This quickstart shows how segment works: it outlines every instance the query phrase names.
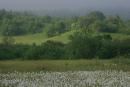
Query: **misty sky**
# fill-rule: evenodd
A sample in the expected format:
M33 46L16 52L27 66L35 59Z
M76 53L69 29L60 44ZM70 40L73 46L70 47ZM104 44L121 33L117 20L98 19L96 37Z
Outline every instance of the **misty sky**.
M4 9L3 8L7 9L22 10L35 10L50 9L79 9L83 8L94 9L101 9L105 8L109 9L116 8L120 9L120 8L124 9L126 8L130 8L130 0L0 0L0 9Z

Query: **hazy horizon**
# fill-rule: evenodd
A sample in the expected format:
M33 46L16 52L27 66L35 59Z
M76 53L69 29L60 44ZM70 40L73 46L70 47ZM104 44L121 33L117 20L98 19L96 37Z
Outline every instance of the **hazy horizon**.
M69 9L73 10L84 9L84 8L97 10L100 9L118 9L116 10L121 9L129 9L130 7L129 5L130 1L130 0L52 0L54 1L50 0L0 0L0 9L18 10L38 10L53 9L51 10L56 9L66 9L71 10Z

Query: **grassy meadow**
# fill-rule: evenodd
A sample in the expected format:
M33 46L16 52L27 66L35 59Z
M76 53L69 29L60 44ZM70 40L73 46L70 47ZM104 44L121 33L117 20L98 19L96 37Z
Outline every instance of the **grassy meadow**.
M103 60L99 59L87 60L36 60L14 60L0 61L0 72L12 72L16 70L17 71L23 72L40 71L88 71L105 70L117 70L130 71L130 59L120 58L115 58L117 59ZM64 43L68 43L69 41L69 36L76 32L75 30L71 31L70 31L57 36L51 37L47 37L45 33L31 34L20 36L14 36L16 43L28 44L30 45L34 43L39 44L43 43L49 40L59 41ZM122 34L113 34L111 33L113 39L117 39L121 40L125 39L130 38L130 35ZM0 43L2 40L2 35L0 38Z
M30 14L26 14L26 12L22 14L16 12L8 11L4 10L0 10L0 87L130 87L130 19L127 21L122 20L119 15L111 16L105 16L103 12L98 11L92 12L86 15L82 16L74 16L66 18L58 17L52 17L48 15L44 16L35 16Z
M27 60L24 61L20 60L4 61L0 61L0 72L5 72L3 73L10 72L18 71L22 72L41 71L89 71L106 70L117 70L130 71L130 59L119 59L103 60L94 59L92 60L40 60L36 61L32 60L27 61Z
M36 43L38 45L45 42L49 40L63 42L64 43L68 43L69 41L69 36L73 34L73 33L77 31L75 30L71 31L52 37L47 37L46 33L43 33L31 34L19 36L15 36L12 38L14 38L16 43L29 44L30 45L34 43ZM118 34L114 33L107 33L111 35L114 40L119 40L117 39L121 40L125 39L130 38L130 35L122 34L116 33ZM0 42L2 42L2 38L4 37L0 36Z
M28 44L37 43L35 44L40 44L49 40L58 41L65 43L68 43L69 41L68 37L74 33L74 31L69 31L71 32L67 32L63 34L57 36L51 37L47 37L47 35L45 33L31 34L19 36L15 36L12 38L14 38L16 43ZM3 37L1 35L0 40L1 43Z

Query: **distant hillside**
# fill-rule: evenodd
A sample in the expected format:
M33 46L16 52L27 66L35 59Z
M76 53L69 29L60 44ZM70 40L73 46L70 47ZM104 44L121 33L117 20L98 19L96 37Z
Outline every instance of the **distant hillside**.
M73 33L77 31L68 31L70 32L63 33L63 34L52 37L48 38L50 37L47 37L45 33L32 34L28 35L18 36L12 37L15 39L16 43L29 44L34 44L32 43L40 44L45 42L49 40L57 41L65 43L68 43L69 41L69 36L73 34ZM123 39L130 38L130 35L122 34L109 33L111 36L112 34L113 39L117 39L122 40ZM1 43L3 37L1 35L0 40Z
M43 16L48 15L54 17L60 17L65 18L63 17L68 18L75 16L83 16L88 14L93 11L96 11L93 9L82 8L84 9L74 10L67 9L55 10L33 10L29 12L33 13L31 14ZM104 13L104 14L108 16L113 15L114 16L115 15L119 15L122 19L127 20L129 20L130 18L130 14L129 16L130 12L129 9L105 9L101 8L103 9L98 9L98 11L100 11Z
M80 16L78 17L74 15L72 16L74 17L66 18L61 18L61 17L57 15L59 17L41 16L37 16L33 15L30 13L24 13L8 11L4 10L0 10L0 38L2 41L2 37L5 36L13 36L16 41L16 43L30 44L37 43L35 44L40 44L49 40L59 41L64 43L68 43L69 41L69 36L73 34L76 31L82 31L95 34L103 34L107 33L112 35L113 39L119 39L130 38L130 21L124 21L119 15L109 16L109 17L104 14L103 12L97 11L90 12L90 13L84 16ZM64 14L62 11L61 12L61 14Z
M49 40L59 41L65 43L69 42L69 36L73 34L73 32L76 32L74 31L69 31L71 32L67 32L57 36L51 37L50 38L45 35L45 33L31 34L30 35L16 36L12 37L15 39L16 43L30 44L37 43L35 44L40 44ZM0 43L2 40L3 36L0 37Z

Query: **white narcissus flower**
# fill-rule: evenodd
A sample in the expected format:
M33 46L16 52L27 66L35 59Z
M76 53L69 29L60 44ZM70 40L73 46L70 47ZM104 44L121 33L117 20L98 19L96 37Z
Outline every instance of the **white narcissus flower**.
M44 71L36 72L30 72L22 73L18 72L3 74L1 72L0 77L0 87L130 87L130 74L129 72L117 71L111 71L107 70L109 71L80 71L70 72L72 71L66 72L42 72Z

